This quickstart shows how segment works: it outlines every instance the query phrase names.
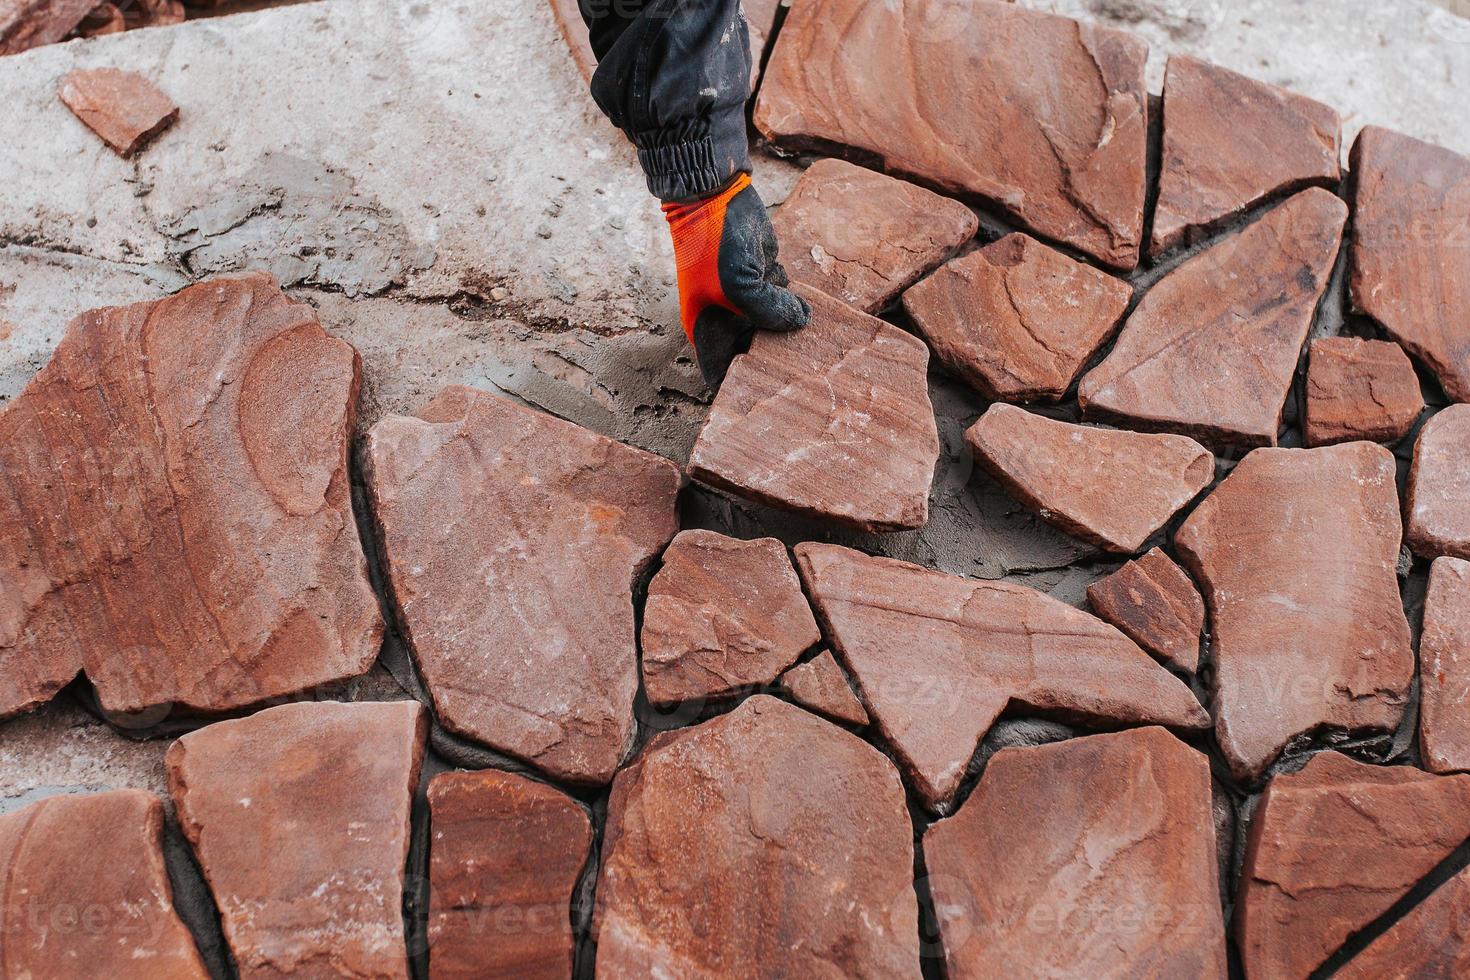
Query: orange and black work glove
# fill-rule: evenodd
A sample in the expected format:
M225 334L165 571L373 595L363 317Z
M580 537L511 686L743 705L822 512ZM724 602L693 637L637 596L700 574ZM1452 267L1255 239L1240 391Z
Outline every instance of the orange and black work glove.
M743 171L715 195L689 203L666 203L662 206L673 236L683 327L694 348L700 368L709 387L717 389L734 357L747 349L756 329L788 331L806 326L810 317L810 305L786 289L790 280L778 260L778 245L763 203Z

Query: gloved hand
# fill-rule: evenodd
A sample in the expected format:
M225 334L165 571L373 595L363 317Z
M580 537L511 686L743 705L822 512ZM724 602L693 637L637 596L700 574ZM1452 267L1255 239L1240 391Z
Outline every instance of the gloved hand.
M790 280L779 262L776 238L762 202L746 173L740 173L726 188L709 197L691 203L667 203L662 206L673 236L683 327L695 349L697 359L707 384L717 389L734 357L746 350L756 329L788 331L804 327L810 319L810 305L786 289Z

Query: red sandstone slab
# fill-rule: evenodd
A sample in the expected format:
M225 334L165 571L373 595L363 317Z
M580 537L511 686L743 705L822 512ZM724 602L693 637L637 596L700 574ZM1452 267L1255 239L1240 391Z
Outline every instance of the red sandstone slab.
M1147 131L1146 42L1127 33L1001 3L914 0L901 4L834 0L793 4L773 50L755 110L755 125L767 138L796 149L833 147L881 160L884 168L988 203L1047 238L1068 243L1119 269L1132 269L1138 262L1143 222Z
M825 650L812 660L789 669L780 677L780 685L798 704L830 719L860 727L868 725L869 717L861 702L851 688L842 668L837 664L830 651Z
M1421 695L1419 741L1423 766L1435 773L1470 771L1470 562L1448 556L1434 560L1431 571L1419 651Z
M1154 548L1139 558L1126 564L1115 573L1089 586L1086 592L1089 604L1101 619L1115 626L1147 652L1166 663L1192 674L1197 670L1205 615L1204 603L1189 576L1159 548Z
M0 56L15 54L36 47L61 41L76 28L97 4L97 0L0 0Z
M1304 434L1308 447L1360 440L1394 443L1408 434L1425 407L1417 376L1407 355L1397 344L1346 337L1331 337L1314 340L1310 346Z
M1470 868L1459 873L1438 888L1334 975L1342 980L1383 980L1387 978L1445 978L1470 976Z
M413 417L388 417L368 433L371 495L395 605L440 722L451 731L532 763L559 780L599 786L610 780L634 733L633 704L638 682L632 585L677 531L678 469L665 460L487 392L451 385Z
M1407 541L1416 554L1430 559L1444 554L1470 560L1470 405L1456 404L1438 413L1421 428L1415 446L1407 490Z
M178 107L148 79L136 73L110 68L74 70L63 78L58 93L61 100L81 121L123 158L131 157L175 122L179 113Z

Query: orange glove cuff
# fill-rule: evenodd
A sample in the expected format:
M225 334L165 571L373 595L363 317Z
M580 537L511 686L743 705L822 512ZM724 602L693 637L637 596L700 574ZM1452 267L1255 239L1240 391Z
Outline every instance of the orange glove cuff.
M666 203L661 207L671 230L675 254L683 327L692 344L695 324L700 313L711 306L718 306L738 315L740 311L734 307L725 295L719 272L719 257L729 202L752 183L749 175L741 172L730 185L712 197L688 204Z

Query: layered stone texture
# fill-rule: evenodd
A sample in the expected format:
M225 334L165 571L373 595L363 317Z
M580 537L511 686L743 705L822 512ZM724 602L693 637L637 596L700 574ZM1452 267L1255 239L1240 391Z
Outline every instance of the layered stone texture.
M1117 268L1130 269L1138 262L1145 195L1147 96L1144 75L1147 44L1127 33L999 3L919 0L897 5L841 0L830 3L793 5L772 53L755 111L755 125L766 137L795 148L834 147L881 160L885 168L985 202L1046 237L1068 243Z
M1131 554L1214 479L1214 455L1190 438L1174 435L1157 435L1079 425L1050 419L1004 403L995 403L964 433L977 461L1021 503L1066 532L1112 552Z
M1159 548L1154 548L1139 558L1129 562L1116 572L1089 586L1086 593L1089 604L1100 618L1116 627L1147 652L1165 663L1191 674L1197 670L1206 609L1203 601L1189 576Z
M1396 574L1401 536L1394 458L1387 450L1367 442L1316 449L1262 449L1251 452L1185 522L1174 538L1180 556L1202 586L1210 613L1215 669L1213 709L1218 743L1237 780L1257 780L1292 739L1325 731L1392 731L1402 717L1415 662Z
M73 70L61 80L58 97L80 120L120 156L131 157L175 122L180 112L172 100L147 78L136 73L110 68Z
M402 907L412 799L418 782L427 728L425 711L415 702L359 703L316 702L273 707L243 719L220 722L184 736L171 746L165 758L170 790L181 827L209 884L238 973L246 980L296 976L408 977Z
M955 815L928 828L923 846L949 976L958 980L1014 976L1226 977L1228 973L1220 902L1208 759L1160 728L1146 728L1035 747L1003 749L990 760L976 790Z
M1438 413L1421 428L1415 445L1407 489L1407 541L1416 554L1430 559L1444 554L1470 560L1470 404L1456 404Z
M1470 562L1445 556L1433 562L1424 609L1423 628L1420 639L1420 718L1419 741L1423 767L1438 773L1470 771Z
M902 304L945 368L991 400L1056 401L1062 398L1093 355L1116 331L1133 294L1129 285L1017 232L945 265L904 294Z
M519 775L495 770L441 773L430 781L427 794L430 813L428 940L430 980L472 980L484 977L515 977L547 980L570 979L573 969L572 896L589 856L593 833L590 819L581 806L554 788Z
M1346 337L1327 337L1311 342L1307 378L1304 435L1307 445L1314 447L1352 441L1396 442L1408 434L1425 407L1417 376L1407 355L1397 344Z
M1348 212L1347 205L1327 191L1315 188L1299 193L1244 230L1181 264L1150 289L1128 320L1111 354L1081 380L1078 399L1087 418L1118 419L1133 427L1159 429L1192 435L1214 448L1275 445L1285 401L1315 311L1329 282Z
M1470 976L1470 868L1457 874L1409 912L1333 976L1347 980L1381 980L1386 977L1419 978Z
M690 456L689 473L696 480L773 507L876 532L924 526L928 518L928 497L939 450L937 428L927 386L928 351L917 338L806 286L794 290L812 305L812 322L804 329L789 333L757 332L749 352L734 360Z
M289 301L269 276L252 274L200 283L164 300L92 311L74 319L47 365L0 415L0 716L33 707L85 670L105 711L115 713L224 712L364 672L376 656L383 627L354 522L346 457L360 380L355 349L323 331L309 306Z
M1187 731L1209 728L1209 716L1187 688L1113 627L1042 593L1010 583L970 580L834 546L806 542L796 548L798 566L826 631L851 671L875 724L892 748L921 802L940 812L950 803L979 741L1008 706L1014 705L1104 727L1156 723Z
M412 417L387 417L372 428L367 440L372 503L399 620L444 728L536 765L554 777L577 785L609 782L634 733L632 707L638 683L632 581L656 558L677 531L675 503L681 479L675 466L658 457L486 392L452 385Z
M912 832L898 775L882 754L851 734L798 708L765 696L755 696L730 713L693 728L658 735L613 782L596 900L597 963L599 976L836 976L873 979L916 975L919 967L918 909L913 890Z
M866 710L852 689L843 671L829 650L825 650L812 660L788 669L779 679L780 686L799 704L830 719L859 727L866 726L869 720Z
M1297 774L1278 776L1268 785L1252 819L1235 909L1234 928L1245 971L1250 977L1305 977L1323 963L1353 933L1381 915L1470 835L1470 776L1434 776L1409 767L1374 767L1331 751L1317 755Z

